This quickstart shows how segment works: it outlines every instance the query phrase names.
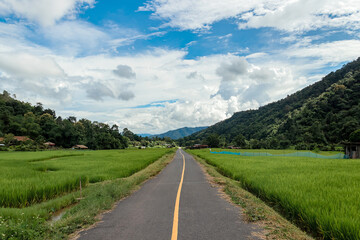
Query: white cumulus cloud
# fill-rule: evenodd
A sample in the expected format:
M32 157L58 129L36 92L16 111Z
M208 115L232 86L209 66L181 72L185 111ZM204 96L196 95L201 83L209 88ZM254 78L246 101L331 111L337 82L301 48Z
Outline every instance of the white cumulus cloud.
M316 1L308 0L256 0L252 1L238 0L224 0L220 1L214 0L200 0L196 1L190 0L149 0L145 5L139 8L140 11L153 11L153 17L161 19L166 22L164 26L176 27L182 30L189 30L209 29L213 23L226 19L231 19L239 24L239 28L254 28L269 27L290 32L297 31L299 32L304 31L315 30L324 27L335 28L360 29L360 5L358 0L320 0Z
M59 77L64 76L64 72L54 60L53 58L49 57L38 56L27 53L16 52L0 53L0 71L1 71L15 77L30 78L53 77Z
M95 2L95 0L63 0L59 1L43 0L0 0L0 15L6 17L4 16L14 15L21 19L26 19L32 22L38 23L43 26L50 26L55 24L59 20L66 16L70 17L74 17L75 14L83 8L91 7Z

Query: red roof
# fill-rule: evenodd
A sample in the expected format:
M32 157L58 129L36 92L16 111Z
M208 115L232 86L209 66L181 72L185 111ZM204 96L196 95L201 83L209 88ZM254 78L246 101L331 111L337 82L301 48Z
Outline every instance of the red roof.
M76 145L71 148L80 149L88 149L88 147L84 145Z
M26 136L14 136L14 140L15 139L18 141L23 141L21 142L25 141L32 140ZM0 139L0 142L4 141L4 139L2 136Z
M26 141L31 140L31 139L25 136L14 136L14 138L18 141Z

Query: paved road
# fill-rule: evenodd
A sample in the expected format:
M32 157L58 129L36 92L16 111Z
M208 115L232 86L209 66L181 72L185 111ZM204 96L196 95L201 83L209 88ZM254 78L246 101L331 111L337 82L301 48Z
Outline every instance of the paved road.
M101 222L94 228L80 233L80 240L114 240L118 239L125 240L188 240L192 239L199 240L204 239L208 240L227 239L257 239L251 236L252 232L256 231L253 225L245 223L241 220L240 212L238 207L234 206L219 196L218 190L210 185L206 179L204 174L199 166L192 157L182 150L178 150L174 159L158 176L150 180L143 185L141 189L119 203L118 205L112 212L105 214ZM178 216L176 209L178 203Z

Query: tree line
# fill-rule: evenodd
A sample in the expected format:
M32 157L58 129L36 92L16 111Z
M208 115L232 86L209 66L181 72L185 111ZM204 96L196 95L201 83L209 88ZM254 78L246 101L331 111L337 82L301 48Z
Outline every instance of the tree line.
M41 103L38 103L34 106L28 103L17 100L15 95L11 96L6 90L0 96L0 137L5 137L5 141L10 145L19 145L13 146L14 150L33 150L44 147L43 143L49 141L55 143L57 147L68 148L78 144L85 145L91 149L116 149L127 148L132 141L137 141L141 142L143 138L132 133L130 130L126 129L121 133L119 128L116 124L111 126L107 124L95 121L93 122L84 118L78 120L73 116L65 118L56 115L55 111L50 109L45 109ZM27 136L32 140L25 143L16 143L12 140L14 136ZM145 139L144 142L150 142Z

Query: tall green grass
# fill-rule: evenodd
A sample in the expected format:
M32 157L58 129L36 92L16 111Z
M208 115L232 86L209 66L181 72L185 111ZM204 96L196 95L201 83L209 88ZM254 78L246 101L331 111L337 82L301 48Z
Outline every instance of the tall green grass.
M168 149L148 149L144 150L117 150L95 151L56 151L34 152L0 152L0 207L26 207L36 203L42 202L70 192L76 190L80 187L80 178L83 187L90 183L127 177L151 164L169 151Z
M242 186L273 205L277 206L285 216L294 221L304 228L320 236L325 239L343 239L351 240L360 239L360 160L338 159L321 159L301 157L250 157L214 154L209 153L209 150L191 150L190 152L204 159L210 164L216 166L219 171L230 178L240 181Z
M59 197L23 208L0 208L0 240L27 240L31 239L35 240L46 239L68 239L68 235L82 228L91 225L98 220L96 216L100 213L106 210L110 210L115 202L128 195L144 181L150 177L155 175L169 163L174 155L176 149L169 149L168 153L164 155L143 169L128 177L95 183L84 188L81 196L79 191L74 191ZM56 222L50 220L58 210L65 214ZM139 155L142 155L144 150L139 150Z

